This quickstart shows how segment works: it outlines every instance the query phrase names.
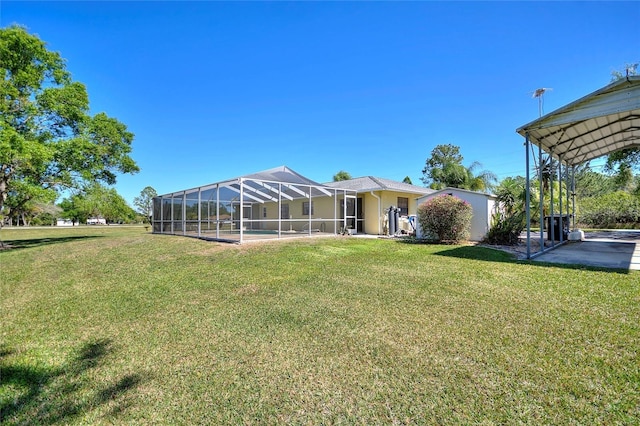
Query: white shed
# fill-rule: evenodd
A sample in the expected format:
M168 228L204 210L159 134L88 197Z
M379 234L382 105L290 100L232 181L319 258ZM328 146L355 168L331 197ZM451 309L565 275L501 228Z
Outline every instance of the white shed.
M446 188L424 196L417 199L417 205L419 206L428 200L435 197L443 195L453 195L467 202L472 206L473 213L469 240L474 241L481 241L486 235L491 225L491 221L497 197L495 195L455 188ZM416 236L422 239L422 231L418 225Z

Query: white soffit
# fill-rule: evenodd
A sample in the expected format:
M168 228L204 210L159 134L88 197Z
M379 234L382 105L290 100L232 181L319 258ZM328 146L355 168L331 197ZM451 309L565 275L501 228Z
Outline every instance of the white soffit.
M568 165L577 165L623 149L640 147L640 76L632 76L615 82L605 87L517 129L517 133L525 137L528 135L531 142Z

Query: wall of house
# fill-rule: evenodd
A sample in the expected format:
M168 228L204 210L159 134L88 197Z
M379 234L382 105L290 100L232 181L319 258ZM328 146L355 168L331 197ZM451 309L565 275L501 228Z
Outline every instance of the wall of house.
M374 191L375 196L380 197L380 201L369 192L360 193L356 196L361 200L364 219L363 230L365 234L382 235L386 229L387 211L389 207L398 205L398 197L408 198L408 205L409 215L415 215L417 207L415 200L418 195L392 191ZM314 213L312 217L312 228L316 228L324 221L329 220L333 223L335 207L334 200L330 197L319 197L313 199ZM278 218L278 204L274 202L255 205L253 212L253 220L264 220L262 207L266 207L267 215L266 219L273 220ZM288 204L290 215L295 219L305 218L302 214L302 203L307 200L282 200L282 204ZM263 221L258 229L277 229L277 222ZM337 217L341 216L340 210L342 197L338 197L337 203L338 209ZM328 230L329 224L325 223L324 228Z
M378 213L379 206L376 198L369 193L362 193L357 196L362 199L363 206L363 215L364 217L363 230L365 234L379 235L382 234L382 227ZM379 196L379 191L375 194Z
M316 197L311 200L313 204L311 219L311 229L320 230L323 232L334 232L334 224L335 200L331 197ZM278 230L279 204L276 202L254 203L252 210L252 219L259 222L250 223L247 229ZM289 217L282 217L282 229L285 231L305 231L309 229L309 217L303 214L303 203L308 202L308 199L293 199L295 200L282 199L281 204L288 205L289 213ZM338 210L340 207L340 201L342 197L338 197ZM341 217L339 211L337 217ZM266 208L266 218L264 214L265 210Z
M379 235L385 234L387 226L387 215L388 210L391 206L398 207L398 197L408 198L408 215L416 215L417 207L416 198L420 195L401 192L391 191L373 191L376 196L380 197L380 201L369 192L363 193L359 193L358 196L363 198L364 208L363 212L365 217L364 226L364 232L368 234Z

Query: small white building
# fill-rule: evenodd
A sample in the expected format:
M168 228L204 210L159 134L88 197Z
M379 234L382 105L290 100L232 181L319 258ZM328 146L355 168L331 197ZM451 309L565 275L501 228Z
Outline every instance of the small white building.
M74 222L70 219L68 219L58 218L56 222L56 226L64 227L73 226L74 226Z
M106 219L102 218L94 217L90 217L92 218L88 218L86 222L87 225L106 225Z
M485 237L491 226L491 221L497 198L495 195L456 188L446 188L423 196L417 199L417 206L419 206L428 200L435 197L443 195L452 195L469 203L473 210L473 214L471 222L470 241L480 241ZM418 222L416 232L417 239L423 237L422 231Z

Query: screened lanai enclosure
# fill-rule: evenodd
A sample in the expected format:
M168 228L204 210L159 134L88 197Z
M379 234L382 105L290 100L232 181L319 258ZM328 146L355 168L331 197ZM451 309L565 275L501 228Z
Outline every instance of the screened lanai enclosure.
M158 196L153 201L153 233L187 236L220 241L239 242L290 237L320 235L334 235L344 232L355 233L356 225L357 200L355 191L322 186L284 166L265 171L199 187Z

